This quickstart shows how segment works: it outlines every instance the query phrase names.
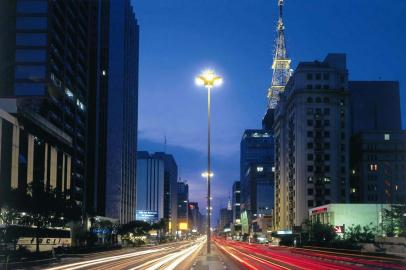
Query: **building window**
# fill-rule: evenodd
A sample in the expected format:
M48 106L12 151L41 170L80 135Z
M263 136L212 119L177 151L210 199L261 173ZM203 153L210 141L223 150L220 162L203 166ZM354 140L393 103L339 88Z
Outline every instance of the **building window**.
M384 139L385 141L389 141L390 139L390 134L384 134Z
M307 84L307 89L312 89L313 88L312 84Z
M324 191L325 195L330 195L330 189L325 189L325 193Z
M308 153L307 158L308 161L312 161L314 158L313 154L309 154Z
M307 195L308 194L309 195L313 195L314 190L312 189L308 189Z
M378 165L376 164L370 164L370 169L369 167L370 171L378 171Z
M330 159L330 155L329 154L325 154L324 156L324 160L327 161L331 160Z
M307 80L312 80L313 78L313 74L311 73L307 73Z
M308 200L308 207L313 207L314 205L313 200Z
M307 125L309 126L313 126L313 120L307 120Z
M261 166L259 166L256 168L257 172L263 172L264 168Z
M325 115L329 115L330 113L330 109L328 108L324 108L324 110L323 110Z
M323 99L324 103L329 103L330 101L331 100L327 97L326 97Z
M309 172L313 172L314 169L312 165L309 165L307 168L308 173Z
M326 183L330 183L331 181L331 177L324 177L324 182Z
M307 99L307 103L313 103L313 98L312 97L308 97Z
M325 131L324 133L324 137L329 138L330 136L330 132L329 131Z
M321 74L320 73L316 73L315 78L317 80L321 80Z
M47 28L47 18L45 17L18 17L16 21L16 29L19 30L42 30Z
M312 115L314 111L313 108L309 108L308 107L307 112L308 115Z
M307 137L310 138L314 137L313 136L313 131L308 131L307 133Z
M16 45L19 46L46 46L47 38L46 34L37 33L33 34L29 33L17 33L16 38Z
M313 149L313 143L308 143L307 146L308 149Z
M330 78L329 74L330 75L329 73L324 73L323 76L324 81L325 80L329 80Z
M326 149L330 149L330 143L326 143L328 142L324 143L324 148Z
M327 119L325 119L324 122L324 126L330 126L330 121Z
M316 84L315 87L315 89L321 89L321 85L320 84ZM317 98L316 101L317 103ZM321 100L320 101L321 103Z
M24 50L20 49L17 49L16 52L16 62L45 62L46 58L46 54L45 50L36 50L28 49Z
M326 165L324 168L325 173L326 172L330 172L330 166Z
M327 90L331 88L330 87L328 84L324 84L326 85L323 85L323 89Z

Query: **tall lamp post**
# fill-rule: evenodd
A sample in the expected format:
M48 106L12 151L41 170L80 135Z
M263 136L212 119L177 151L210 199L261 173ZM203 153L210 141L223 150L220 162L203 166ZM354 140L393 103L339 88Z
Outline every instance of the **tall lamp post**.
M208 108L208 155L207 186L207 210L208 208L207 215L207 253L210 254L210 237L211 233L210 226L211 204L210 200L211 192L210 188L211 168L211 127L211 98L210 100L211 89L215 86L220 86L222 83L222 78L215 74L213 70L206 70L200 75L195 78L196 85L203 86L207 89L208 95L208 104L207 102Z

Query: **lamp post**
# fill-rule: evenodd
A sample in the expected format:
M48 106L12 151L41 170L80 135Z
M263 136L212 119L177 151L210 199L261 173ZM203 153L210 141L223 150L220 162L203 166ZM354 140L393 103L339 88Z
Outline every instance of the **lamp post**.
M207 222L207 253L210 254L210 237L211 233L210 228L211 203L210 200L211 192L210 188L211 168L211 109L211 97L210 99L211 89L215 86L220 86L222 83L222 78L215 74L213 70L206 70L200 75L195 78L196 85L202 86L206 88L208 93L208 140L208 157L207 181Z

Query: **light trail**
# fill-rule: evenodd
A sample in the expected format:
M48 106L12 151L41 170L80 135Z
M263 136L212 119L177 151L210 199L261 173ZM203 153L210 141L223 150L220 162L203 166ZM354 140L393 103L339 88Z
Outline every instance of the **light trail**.
M154 253L159 252L164 250L166 250L161 248L159 249L155 249L137 252L121 255L111 256L106 258L96 259L91 260L82 262L74 263L56 267L48 268L45 270L73 270L98 264L124 259Z

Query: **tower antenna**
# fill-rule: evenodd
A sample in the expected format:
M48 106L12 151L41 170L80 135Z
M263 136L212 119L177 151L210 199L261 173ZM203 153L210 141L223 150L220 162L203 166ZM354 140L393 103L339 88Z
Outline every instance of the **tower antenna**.
M284 0L278 0L279 14L279 18L277 24L277 36L275 42L275 48L272 67L273 71L272 82L267 94L268 100L268 106L271 110L275 108L279 100L279 96L285 89L285 87L290 77L291 73L290 67L291 59L288 58L286 47L285 40L283 17L283 10Z

